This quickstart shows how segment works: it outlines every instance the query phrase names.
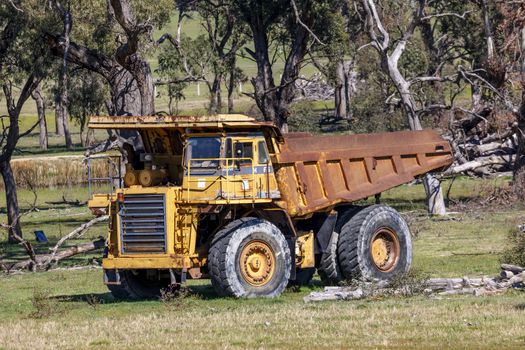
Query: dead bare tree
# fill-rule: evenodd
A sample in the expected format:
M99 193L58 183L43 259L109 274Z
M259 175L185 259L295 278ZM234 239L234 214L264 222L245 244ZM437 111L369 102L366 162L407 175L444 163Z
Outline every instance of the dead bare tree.
M403 28L397 40L392 40L392 35L385 26L374 0L361 0L365 15L363 19L370 41L369 45L374 48L379 55L383 72L389 77L397 92L399 99L407 118L411 130L422 130L420 115L426 114L437 106L418 106L412 87L418 84L428 82L437 82L454 81L458 75L448 76L425 76L408 78L400 71L400 60L406 50L408 44L413 37L416 30L421 23L438 17L449 16L464 18L468 13L459 14L451 12L427 14L429 0L410 1L407 5L409 9L413 9L407 25ZM434 176L427 174L424 179L424 184L427 197L428 212L435 215L446 215L446 209L440 183Z

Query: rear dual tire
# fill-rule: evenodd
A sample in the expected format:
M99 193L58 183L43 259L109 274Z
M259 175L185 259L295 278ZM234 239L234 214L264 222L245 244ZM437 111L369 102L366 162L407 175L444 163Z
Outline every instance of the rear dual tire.
M327 251L322 257L319 268L319 274L325 284L334 285L346 280L347 281L358 279L370 281L389 281L395 276L409 271L412 261L412 246L410 232L407 224L398 212L387 206L379 204L355 210L349 214L343 214L333 234Z

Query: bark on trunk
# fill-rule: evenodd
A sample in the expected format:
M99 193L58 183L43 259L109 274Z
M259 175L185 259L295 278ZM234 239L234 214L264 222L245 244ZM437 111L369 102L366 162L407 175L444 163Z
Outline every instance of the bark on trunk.
M45 114L45 104L40 85L32 92L32 97L35 101L39 120L39 141L40 149L44 150L48 150L48 143L47 124Z
M346 93L346 78L344 61L338 61L336 68L336 82L334 94L335 104L335 118L347 119L347 102L346 98L347 94Z
M397 62L392 62L388 56L383 57L383 67L387 69L388 74L396 87L402 101L403 105L411 130L416 131L423 129L418 115L416 102L412 93L410 90L410 84L404 79L397 66ZM427 174L423 181L426 194L427 208L430 215L446 215L446 207L444 202L444 198L440 183L433 175Z
M234 107L234 96L236 81L236 61L235 56L230 64L230 69L228 83L227 91L228 97L228 112L229 114L233 113Z
M67 106L64 106L63 112L64 112L63 120L64 130L65 143L66 147L69 151L73 149L73 145L69 124L69 118L67 108Z
M13 272L27 269L33 271L43 271L50 267L50 265L77 255L82 254L96 250L105 248L105 238L100 238L91 242L83 243L64 249L58 252L54 255L50 254L36 256L34 261L30 259L18 262L8 267L8 272Z
M485 38L487 46L487 56L488 60L492 60L494 57L494 42L492 32L492 27L490 17L489 9L487 0L482 0L481 4L482 6L482 10L484 22L484 30Z
M442 216L447 214L446 209L443 193L440 181L434 176L430 174L426 174L423 182L426 194L427 206L429 214Z
M95 142L94 130L92 129L88 129L86 136L85 147L91 147Z
M154 98L154 83L152 73L149 64L141 55L139 48L141 35L147 32L148 25L145 23L138 23L135 17L131 7L127 0L110 0L110 4L116 20L125 31L127 38L127 42L118 47L115 56L117 62L129 73L119 77L125 80L130 87L135 86L137 91L133 95L139 95L138 103L140 107L139 112L132 115L155 115ZM122 82L119 81L118 86L122 86Z
M210 103L209 107L208 112L212 115L220 113L222 105L221 96L221 85L222 77L220 76L215 76L210 88Z
M63 136L65 135L64 130L64 126L62 109L59 101L58 96L55 102L55 134L58 136Z
M69 128L68 112L67 108L68 92L68 88L67 84L68 80L67 74L68 66L68 60L67 60L70 41L70 35L72 24L72 15L69 9L63 12L63 28L62 39L64 42L64 51L62 59L62 65L58 81L58 88L59 94L56 106L56 119L62 123L62 129L65 140L65 145L68 150L72 149L73 145ZM58 134L58 127L57 132Z
M1 173L4 185L6 199L8 223L9 227L8 232L8 239L9 243L17 243L18 241L15 237L15 235L22 237L22 233L21 226L19 221L20 213L18 204L16 184L15 180L9 160L5 160L7 161L0 162L0 173Z
M514 191L519 198L523 200L525 199L525 55L525 26L521 31L521 41L522 59L521 76L522 98L521 104L518 117L518 128L520 132L517 132L518 140L518 144L516 158L513 171L513 187Z

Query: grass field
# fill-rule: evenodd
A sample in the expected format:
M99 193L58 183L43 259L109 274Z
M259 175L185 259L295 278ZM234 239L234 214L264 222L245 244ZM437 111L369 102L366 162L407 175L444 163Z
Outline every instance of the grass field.
M525 346L525 292L512 291L500 296L486 297L461 296L434 299L421 296L406 298L391 297L349 302L327 302L316 304L304 304L302 298L310 292L322 288L317 277L312 286L285 292L279 299L239 300L216 297L208 281L193 281L189 284L191 292L185 297L169 301L115 302L102 284L102 271L98 270L58 270L41 273L0 277L0 322L4 331L0 333L0 347L7 349L49 348L72 349L99 349L122 348L141 349L174 347L179 348L243 349L250 348L298 349L309 348L387 348L410 349L447 348L519 348ZM399 209L409 221L414 238L414 269L425 275L451 277L494 275L498 273L501 253L509 230L525 220L525 211L522 205L479 205L477 198L495 186L505 186L507 179L476 181L458 178L451 188L452 211L462 209L449 219L430 219L424 214L423 203L424 193L421 185L403 186L387 192L382 196L383 201ZM28 238L35 229L43 229L52 241L91 217L86 208L46 204L64 197L69 200L86 200L88 195L85 188L39 190L37 205L41 210L23 217L23 226ZM32 201L32 192L20 191L20 201L26 209ZM104 225L91 229L83 239L89 239L104 233ZM65 266L87 264L92 255L67 262ZM3 245L3 254L18 258L14 248ZM5 208L4 198L0 198L0 208ZM44 251L48 247L40 245L39 250Z

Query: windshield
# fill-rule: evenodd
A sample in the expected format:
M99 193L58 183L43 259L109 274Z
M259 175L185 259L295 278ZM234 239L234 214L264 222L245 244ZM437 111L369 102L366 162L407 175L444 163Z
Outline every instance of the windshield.
M218 167L219 163L220 154L221 148L221 139L212 137L200 137L196 138L191 138L188 143L188 159L190 159L190 166L200 168L214 168Z

